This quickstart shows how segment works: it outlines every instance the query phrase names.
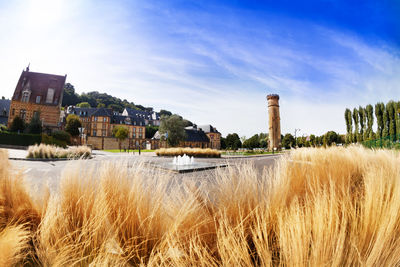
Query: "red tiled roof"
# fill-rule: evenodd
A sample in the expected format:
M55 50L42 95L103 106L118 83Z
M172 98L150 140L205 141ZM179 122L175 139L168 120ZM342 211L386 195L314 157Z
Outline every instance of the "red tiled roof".
M66 75L64 76L49 74L42 73L32 72L24 70L21 75L13 95L12 100L21 101L22 95L24 88L29 88L31 92L29 99L29 102L33 103L37 103L37 96L40 96L40 100L39 104L48 105L58 105L62 103L63 90L66 79ZM52 103L46 103L46 99L48 88L54 89L54 94Z

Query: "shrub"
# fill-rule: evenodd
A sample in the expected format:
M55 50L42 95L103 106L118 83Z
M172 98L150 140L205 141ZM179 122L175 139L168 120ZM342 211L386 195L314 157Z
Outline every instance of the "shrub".
M91 149L86 146L81 146L77 147L73 146L65 149L51 145L43 144L36 145L28 147L28 153L27 158L40 158L44 159L63 158L72 158L76 159L81 158L87 158L91 157Z
M53 137L46 134L42 134L42 138L41 143L43 144L50 145L54 145L60 147L66 148L67 146L67 142L62 140L59 140Z
M0 144L12 145L23 146L27 146L41 143L41 135L31 134L20 134L12 132L0 132Z
M13 132L18 132L22 133L26 127L26 125L24 121L21 117L17 116L15 116L10 126L10 131Z
M60 130L59 130L52 132L52 137L60 141L65 141L68 146L71 142L71 136L68 132Z
M211 157L216 158L221 157L221 153L220 151L208 148L204 149L198 148L162 148L155 151L158 157L159 156L182 156L185 154L189 156L198 157Z

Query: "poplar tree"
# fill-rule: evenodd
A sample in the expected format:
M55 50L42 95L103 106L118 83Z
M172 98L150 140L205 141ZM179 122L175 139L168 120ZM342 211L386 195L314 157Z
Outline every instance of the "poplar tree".
M359 134L359 120L358 109L356 108L353 109L353 114L352 114L354 122L354 126L355 126L353 142L357 142L360 141Z
M383 128L382 137L384 138L388 136L389 134L389 124L390 120L388 111L387 106L382 103L383 119Z
M389 121L388 122L389 135L391 140L394 141L396 140L396 103L393 101L389 101L386 106Z
M373 108L371 104L370 104L366 106L366 111L367 123L366 138L370 140L374 139L373 126L374 119Z
M359 115L360 129L359 141L363 141L366 140L365 135L366 117L366 113L364 108L360 106L359 107L358 111Z
M396 131L397 137L396 135L396 140L400 140L400 118L399 114L400 110L400 101L396 103L395 104L395 115L396 127Z
M345 111L344 117L345 117L347 133L346 138L346 144L348 144L352 142L352 115L350 109L347 108Z
M383 122L384 104L382 103L377 103L375 106L375 114L377 121L377 128L376 137L379 139L383 137L384 121Z

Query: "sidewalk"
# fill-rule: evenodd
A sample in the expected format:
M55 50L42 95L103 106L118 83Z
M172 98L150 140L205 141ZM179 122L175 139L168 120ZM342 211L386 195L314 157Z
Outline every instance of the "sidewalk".
M0 148L0 149L5 150L8 152L8 158L11 159L25 159L28 153L27 150L13 149Z

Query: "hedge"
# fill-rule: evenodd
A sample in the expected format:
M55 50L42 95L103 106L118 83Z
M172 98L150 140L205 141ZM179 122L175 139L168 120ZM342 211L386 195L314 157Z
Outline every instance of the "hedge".
M9 132L0 132L0 144L12 145L23 146L28 146L41 143L41 135L39 134L21 134Z

